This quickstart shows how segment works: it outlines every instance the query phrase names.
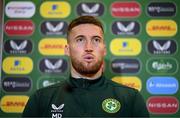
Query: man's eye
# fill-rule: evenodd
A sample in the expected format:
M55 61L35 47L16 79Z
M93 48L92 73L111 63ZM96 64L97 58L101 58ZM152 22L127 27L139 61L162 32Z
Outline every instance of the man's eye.
M100 40L99 38L95 38L94 41L95 42L97 43L98 42L99 44Z
M84 39L82 38L80 38L75 41L80 42L84 41Z

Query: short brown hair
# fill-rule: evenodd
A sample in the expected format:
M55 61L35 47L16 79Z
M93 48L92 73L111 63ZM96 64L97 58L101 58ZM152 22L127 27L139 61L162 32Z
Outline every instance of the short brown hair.
M103 26L101 22L99 22L101 21L96 18L92 16L81 16L77 18L73 20L72 20L68 27L67 32L67 37L68 37L71 30L75 27L82 24L93 24L101 28L104 33L104 31Z

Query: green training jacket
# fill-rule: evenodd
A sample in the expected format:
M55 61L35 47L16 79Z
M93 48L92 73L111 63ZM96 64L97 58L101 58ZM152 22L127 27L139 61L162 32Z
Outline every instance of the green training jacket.
M140 94L137 90L118 84L112 81L107 79L103 76L95 80L80 79L76 79L71 77L67 80L58 84L54 85L44 88L38 90L30 97L22 115L22 117L49 117L53 118L76 117L149 117L149 114L142 96Z

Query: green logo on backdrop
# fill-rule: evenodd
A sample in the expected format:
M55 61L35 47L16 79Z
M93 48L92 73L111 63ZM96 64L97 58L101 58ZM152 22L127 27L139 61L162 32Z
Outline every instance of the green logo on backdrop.
M105 99L102 103L102 106L103 110L109 113L115 113L119 111L121 107L121 105L119 101L118 100L111 98L107 98L109 99Z
M152 58L148 61L147 66L148 64L147 68L148 66L148 71L153 74L172 74L176 72L178 67L176 66L178 65L177 61L173 58Z

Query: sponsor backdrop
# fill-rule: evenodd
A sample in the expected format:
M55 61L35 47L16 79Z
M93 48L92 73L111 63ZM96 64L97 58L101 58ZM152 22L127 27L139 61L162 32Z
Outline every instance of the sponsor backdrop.
M0 105L0 116L20 116L29 97L35 90L60 82L69 76L69 68L70 70L68 59L64 54L64 47L67 42L66 39L66 32L69 22L74 18L81 15L88 15L97 16L103 23L105 30L105 37L108 53L105 59L105 76L113 81L138 89L142 94L145 99L148 109L151 115L157 117L164 116L169 117L176 116L174 117L180 116L179 106L180 96L179 86L180 78L179 62L180 58L180 53L178 49L180 42L180 34L178 30L180 14L180 0L93 0L60 0L6 0L3 7L4 13L3 21L4 21L3 31L2 56L1 82Z

